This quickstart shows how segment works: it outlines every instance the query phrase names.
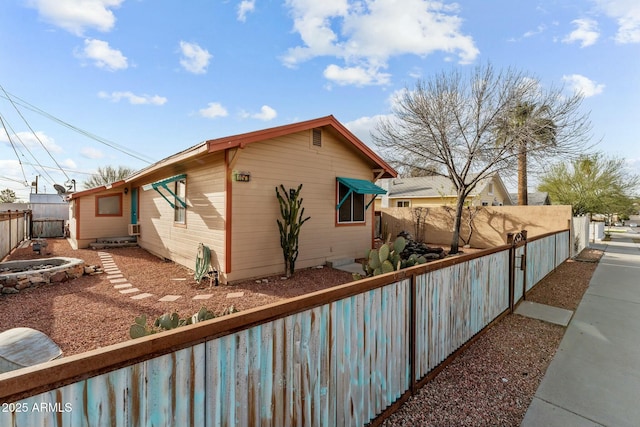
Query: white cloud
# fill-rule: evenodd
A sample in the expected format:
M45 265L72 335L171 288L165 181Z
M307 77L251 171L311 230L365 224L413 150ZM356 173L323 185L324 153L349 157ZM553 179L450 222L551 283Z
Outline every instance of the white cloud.
M594 0L604 12L608 16L616 20L618 24L618 31L615 38L618 43L640 43L640 3L636 0Z
M371 117L361 117L355 120L345 123L345 127L348 129L362 141L369 146L373 148L375 147L371 136L375 129L378 123L384 118L390 117L383 115L378 115Z
M136 95L129 91L123 92L117 92L107 93L102 91L98 93L98 97L105 99L109 99L114 102L118 102L122 99L127 99L130 104L137 105L151 104L152 105L163 105L167 102L167 98L156 95L152 95L154 96L144 94L142 95Z
M366 69L362 67L341 67L332 63L325 69L323 74L325 78L339 85L354 85L358 86L375 85L382 85L390 83L390 74L385 73L381 73L377 67L374 67Z
M596 84L596 82L586 77L579 74L572 74L563 76L563 80L576 92L580 93L586 98L597 95L603 92L605 85L603 84Z
M591 19L577 19L572 22L577 28L573 31L562 40L565 43L569 43L580 42L581 47L587 47L595 44L599 37L598 25L596 21Z
M113 27L115 23L115 17L111 9L117 8L122 4L124 0L29 0L27 5L37 10L42 19L68 31L76 35L81 36L86 29L95 29L99 31L106 32L110 31Z
M276 110L271 107L267 105L263 105L259 113L251 114L250 117L253 118L265 121L268 121L273 119L277 117L277 113Z
M90 159L99 159L104 158L104 154L101 150L91 147L85 147L81 148L80 153L83 157Z
M457 55L460 63L471 63L480 53L470 36L463 35L460 31L462 20L455 14L458 10L456 5L446 5L440 1L422 0L404 0L401 7L393 0L378 0L374 2L350 2L346 0L329 0L320 2L313 0L286 0L294 21L294 29L301 37L303 45L289 49L283 59L285 65L293 67L304 61L321 56L331 56L344 60L344 66L335 66L325 71L325 76L335 76L340 84L360 84L364 81L369 81L373 84L387 84L388 76L378 71L386 68L388 60L394 56L409 54L425 56L438 51Z
M48 136L43 131L38 131L34 133L25 131L23 132L18 132L12 135L11 136L11 141L19 147L24 146L30 150L37 148L43 148L51 152L63 152L62 148L56 144L54 139ZM9 140L4 132L0 132L0 141L9 145Z
M111 48L107 42L101 40L91 39L86 39L84 42L84 50L76 56L92 60L97 67L112 71L122 70L128 68L128 63L127 59L119 50Z
M219 103L209 103L207 107L203 109L199 110L199 114L203 117L209 118L226 117L228 114L227 110Z
M237 19L242 22L246 22L246 15L251 12L255 11L255 0L242 0L238 6L238 10Z
M69 158L67 158L60 162L61 166L62 166L66 169L75 169L77 168L77 164L76 163L73 159Z
M201 74L205 73L212 56L207 50L194 43L190 43L182 41L180 43L180 48L182 56L180 63L186 71L196 74Z

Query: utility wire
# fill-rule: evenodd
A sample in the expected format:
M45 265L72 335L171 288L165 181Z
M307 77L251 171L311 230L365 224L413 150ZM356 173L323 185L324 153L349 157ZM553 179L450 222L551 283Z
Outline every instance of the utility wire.
M0 88L21 118L37 140L47 153L67 179L69 182L70 178L62 168L41 140L25 118L15 104L11 97L7 93L0 84Z
M43 175L45 175L50 179L48 180L44 177L49 184L53 185L54 180L51 176L46 170L40 163L35 155L31 151L28 147L11 126L8 122L5 121L8 126L11 130L14 136L22 145L25 149L31 156L37 164L42 170ZM25 157L23 153L21 151L22 157ZM34 169L37 175L39 172ZM20 157L18 157L18 161L20 162Z
M22 162L14 144L8 131L5 125L5 121L3 119L1 113L0 116L0 122L6 134L10 144L16 156L18 161L24 178L24 182L27 183L28 181L26 177L26 176Z
M154 163L154 160L142 154L129 149L106 139L98 136L75 126L50 114L43 110L14 95L10 94L3 89L5 96L0 95L0 97L4 98L13 103L16 99L21 106L46 117L62 125L87 137L136 159L140 160L148 164Z

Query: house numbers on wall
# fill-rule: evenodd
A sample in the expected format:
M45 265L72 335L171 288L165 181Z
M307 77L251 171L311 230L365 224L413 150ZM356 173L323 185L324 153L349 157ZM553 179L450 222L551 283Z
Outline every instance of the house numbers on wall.
M238 172L234 172L234 181L241 182L249 182L251 179L251 173L247 171L236 171Z

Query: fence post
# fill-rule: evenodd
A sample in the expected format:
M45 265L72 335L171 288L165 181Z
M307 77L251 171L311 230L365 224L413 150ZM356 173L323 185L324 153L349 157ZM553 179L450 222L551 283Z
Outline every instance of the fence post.
M415 395L417 382L416 377L416 318L417 314L416 305L416 292L417 284L416 275L415 273L411 275L410 302L410 341L409 345L410 357L409 364L410 362L410 387L411 395Z
M511 245L509 249L509 309L510 313L513 313L514 306L515 278L515 268L514 270L515 262L515 254L514 237L514 233L509 232L511 233L507 233L507 244Z

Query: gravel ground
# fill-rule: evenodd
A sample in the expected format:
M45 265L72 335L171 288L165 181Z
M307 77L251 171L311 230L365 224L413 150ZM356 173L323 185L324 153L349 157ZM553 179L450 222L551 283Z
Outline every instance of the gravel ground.
M351 274L328 268L298 270L293 278L282 281L279 276L267 278L268 283L257 283L253 280L237 284L212 287L196 284L192 271L170 262L165 262L139 248L105 249L131 284L144 292L153 294L153 298L134 300L118 291L105 275L86 276L58 285L27 289L16 295L0 295L0 332L15 327L31 327L45 332L60 346L66 356L90 350L129 339L128 330L135 317L143 313L154 318L166 312L176 311L182 316L191 315L203 306L218 313L231 305L242 310L351 281ZM563 336L565 328L517 315L508 315L484 334L396 412L384 422L383 426L518 426ZM567 261L541 282L528 296L528 300L575 310L583 295L602 252L587 249L576 259ZM30 248L16 250L8 258L12 260L57 256L80 257L89 265L102 265L96 250L72 250L65 239L49 239L46 253L37 256ZM161 302L157 299L168 294L180 296L176 302ZM228 293L244 292L241 298L227 298ZM192 300L196 295L212 295L208 300Z

